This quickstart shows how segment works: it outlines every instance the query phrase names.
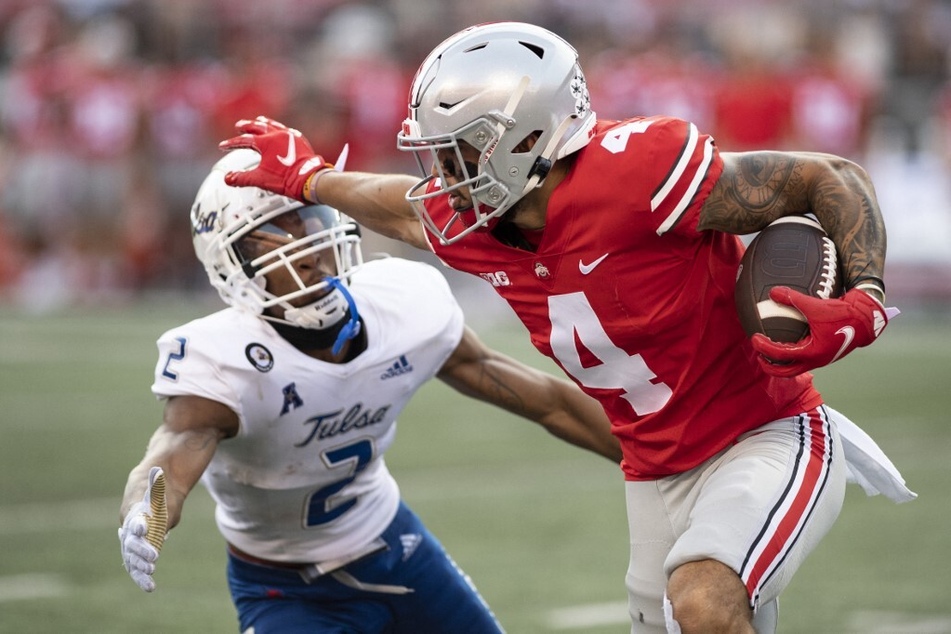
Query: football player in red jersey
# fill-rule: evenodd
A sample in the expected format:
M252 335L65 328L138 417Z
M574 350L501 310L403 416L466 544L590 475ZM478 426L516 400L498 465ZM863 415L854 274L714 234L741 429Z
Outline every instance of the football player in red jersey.
M449 266L486 278L528 327L533 344L603 405L622 444L631 545L627 583L633 632L775 632L778 594L838 517L848 478L900 502L915 497L876 444L847 418L824 404L809 372L877 339L891 315L884 306L885 229L870 179L860 166L833 155L774 152L720 153L712 138L685 121L663 116L597 121L575 49L550 31L523 23L493 23L462 30L435 48L419 68L410 91L409 114L398 137L399 149L415 153L424 177L334 172L299 133L265 117L238 122L239 135L221 143L222 149L253 148L263 156L257 169L226 176L229 185L254 185L303 200L334 205L375 231L433 252ZM810 334L795 345L745 337L734 308L733 288L743 247L738 235L755 232L781 216L814 213L837 246L848 290L842 298L816 301L783 288L773 291L773 300L799 309L809 320Z

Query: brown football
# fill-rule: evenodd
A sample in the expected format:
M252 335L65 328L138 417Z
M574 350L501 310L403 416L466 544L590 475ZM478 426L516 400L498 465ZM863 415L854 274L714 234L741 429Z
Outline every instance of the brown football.
M842 292L842 283L835 246L817 221L805 216L788 216L775 221L762 230L748 245L738 269L735 293L735 302L740 321L748 336L758 332L766 334L772 340L785 343L798 341L808 333L808 324L803 315L792 307L779 304L769 298L770 289L777 286L786 286L805 294L824 299L839 297Z

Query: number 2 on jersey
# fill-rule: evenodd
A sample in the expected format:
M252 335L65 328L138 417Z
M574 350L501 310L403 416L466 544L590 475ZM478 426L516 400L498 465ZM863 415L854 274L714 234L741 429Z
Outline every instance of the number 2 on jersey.
M373 443L369 440L363 439L356 442L333 449L323 453L322 458L329 467L341 466L348 461L353 463L349 477L339 480L312 493L305 507L304 526L311 527L331 522L342 515L356 503L354 498L347 499L335 496L339 492L354 480L357 474L369 464L373 456Z
M643 415L658 411L669 401L672 391L667 385L659 381L639 354L631 354L619 348L610 340L594 310L583 292L549 296L549 317L552 325L550 341L554 356L566 371L586 387L598 389L622 389L621 396L630 403L636 414ZM585 367L582 363L575 341L575 332L583 345L602 362L599 366Z
M176 337L175 340L179 345L177 351L170 352L162 371L162 376L173 381L178 381L178 373L170 367L173 361L182 361L185 357L187 340L183 337Z

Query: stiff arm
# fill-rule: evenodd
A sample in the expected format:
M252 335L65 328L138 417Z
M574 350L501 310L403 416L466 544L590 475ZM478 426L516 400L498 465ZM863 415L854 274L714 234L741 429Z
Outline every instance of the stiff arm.
M367 228L390 238L401 241L423 250L429 250L424 228L410 202L406 200L406 193L418 182L418 178L407 175L390 174L384 175L360 172L343 172L327 170L322 172L312 192L304 192L309 200L314 197L322 203L336 208Z

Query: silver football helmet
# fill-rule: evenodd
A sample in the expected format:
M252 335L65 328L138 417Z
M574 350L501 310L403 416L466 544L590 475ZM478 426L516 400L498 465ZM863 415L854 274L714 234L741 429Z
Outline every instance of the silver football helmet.
M216 163L200 187L191 210L193 245L212 285L228 305L244 309L272 321L305 328L323 330L338 327L342 320L348 319L347 338L355 336L358 326L357 311L347 287L350 279L363 263L358 226L353 221L327 205L309 205L253 187L231 187L224 183L226 172L251 169L259 163L261 157L254 150L240 149L230 152ZM278 293L269 291L266 276L273 272L284 272L292 282ZM283 308L283 317L272 314L271 307ZM321 261L318 271L314 261Z
M450 244L501 216L528 192L542 183L553 162L583 148L589 141L597 118L590 106L589 94L576 50L559 36L531 24L503 22L475 26L461 31L435 48L419 67L411 88L408 118L404 121L397 143L399 150L414 152L424 178L406 194L426 227L444 243ZM469 188L473 207L457 214L444 227L437 227L425 208L425 200L465 187ZM446 172L436 157L437 150L454 149L457 167L465 165L458 145L462 140L481 152L476 167L467 169L453 186L446 187ZM521 143L533 134L539 135L533 147L525 152ZM450 229L459 220L466 226L450 238ZM427 193L427 187L438 178L434 192Z

